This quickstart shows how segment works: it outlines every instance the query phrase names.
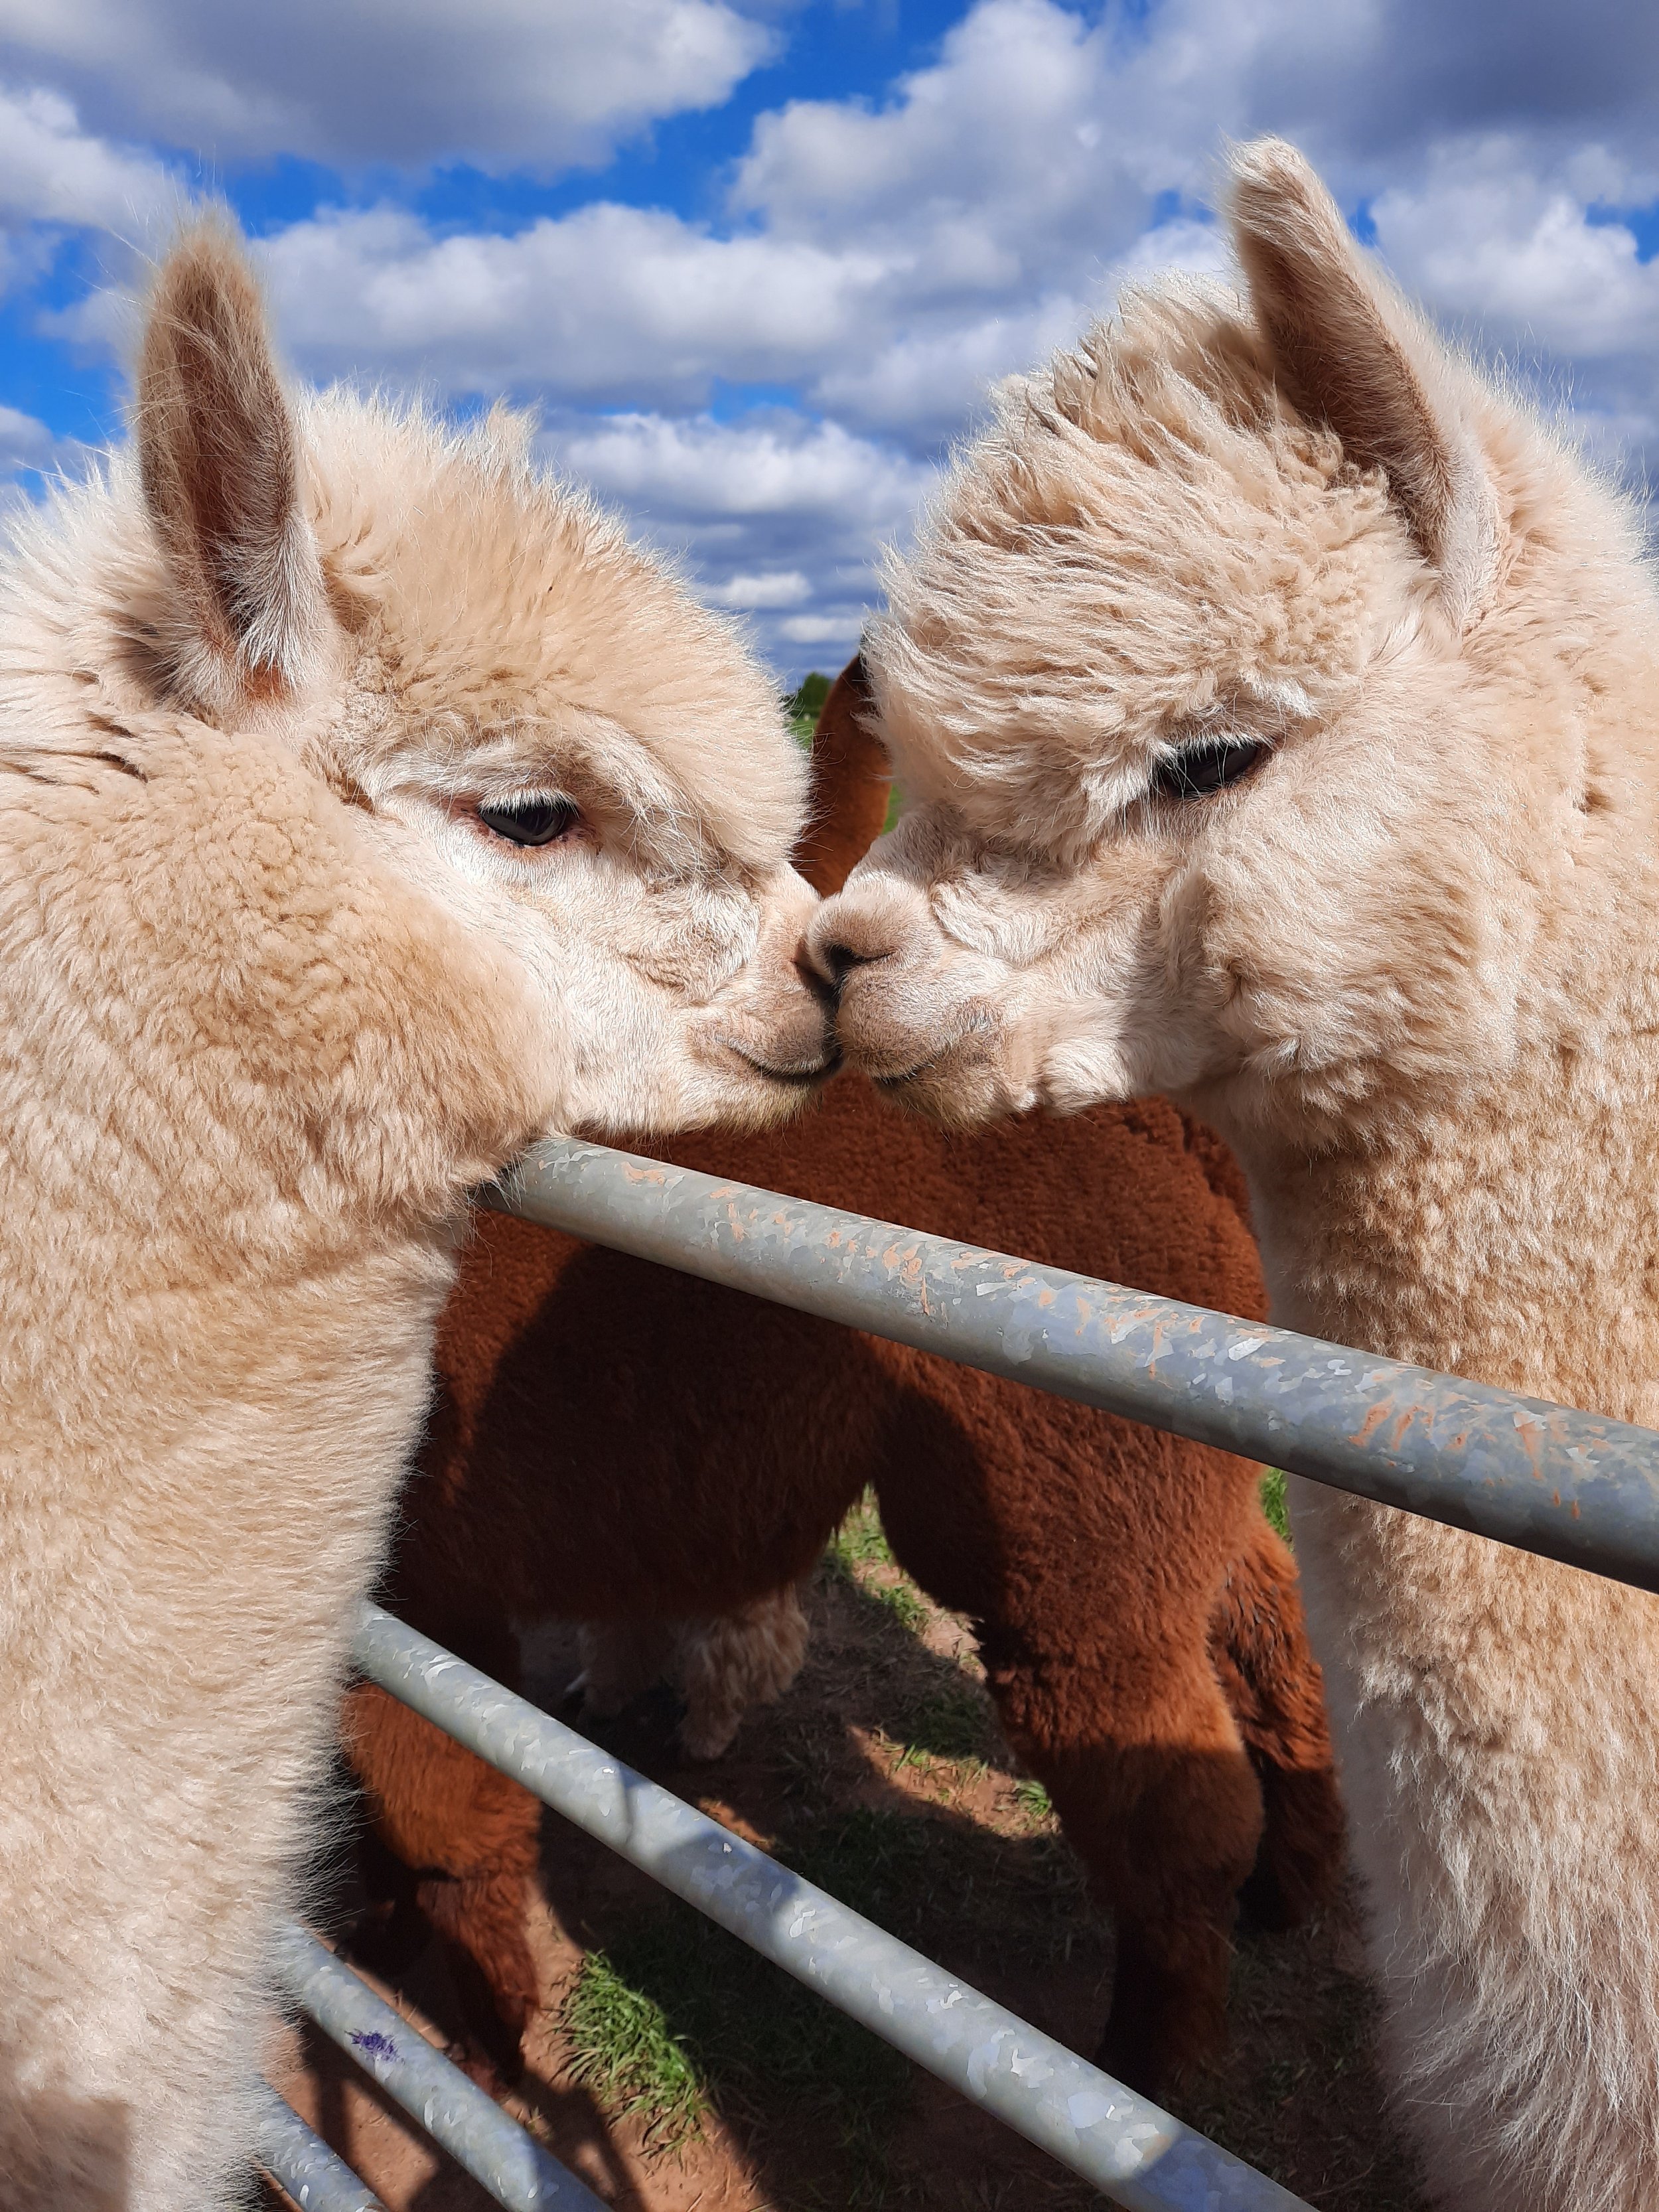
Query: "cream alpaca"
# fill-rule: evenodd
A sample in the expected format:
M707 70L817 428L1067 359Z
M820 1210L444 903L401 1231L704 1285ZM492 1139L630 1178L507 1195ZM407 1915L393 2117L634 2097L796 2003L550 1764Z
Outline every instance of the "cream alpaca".
M1221 1127L1249 1169L1278 1317L1295 1328L1652 1425L1659 1417L1659 613L1627 514L1522 407L1447 352L1358 250L1299 155L1267 142L1236 158L1231 216L1247 297L1162 287L1000 398L997 422L954 472L869 644L883 729L915 806L813 926L818 958L842 979L842 1040L895 1095L960 1120L1165 1089ZM1651 2212L1659 2195L1659 1606L1648 1595L1303 1484L1294 1503L1301 1567L1336 1721L1398 2094L1443 2201L1463 2212Z
M465 436L343 395L285 401L236 242L211 225L192 233L162 269L148 313L132 451L25 523L0 583L0 2201L22 2208L208 2208L240 2198L271 1916L287 1900L332 1735L350 1606L379 1561L398 1474L419 1421L465 1194L545 1126L641 1127L778 1117L824 1059L823 1017L792 965L809 893L785 864L800 813L801 770L765 681L730 636L580 499L536 479L509 422Z

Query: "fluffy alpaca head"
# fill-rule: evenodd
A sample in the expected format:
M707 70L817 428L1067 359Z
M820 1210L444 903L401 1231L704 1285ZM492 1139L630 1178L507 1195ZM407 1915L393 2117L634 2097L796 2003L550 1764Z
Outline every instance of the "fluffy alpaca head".
M523 422L501 412L459 433L419 411L338 392L286 395L240 241L211 218L187 232L158 272L145 312L131 449L114 456L105 476L25 523L10 620L31 717L22 743L41 751L74 750L100 721L162 708L251 735L301 765L349 808L380 855L477 939L522 962L560 1063L558 1123L599 1131L779 1118L827 1066L826 1017L794 959L812 895L787 864L804 810L804 769L770 684L735 635L582 496L533 471Z
M1309 1135L1507 1066L1546 969L1570 998L1559 944L1565 872L1607 890L1646 830L1654 751L1653 602L1623 513L1521 408L1445 348L1350 237L1332 200L1294 149L1267 140L1234 157L1231 216L1245 296L1169 284L1144 294L1044 370L1002 390L994 426L961 458L908 557L890 568L890 609L866 640L881 732L912 804L812 925L814 958L840 984L842 1047L896 1097L954 1121L1160 1090L1184 1093L1235 1125L1266 1113Z

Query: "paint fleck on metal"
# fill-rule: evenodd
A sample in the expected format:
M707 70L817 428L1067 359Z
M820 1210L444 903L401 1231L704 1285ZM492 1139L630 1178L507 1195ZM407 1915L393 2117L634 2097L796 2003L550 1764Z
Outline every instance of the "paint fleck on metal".
M289 1923L276 1933L276 1973L288 1995L342 2050L374 2057L375 2081L508 2212L603 2212L599 2199L438 2051L408 2028L393 2009L313 1935ZM456 1694L459 1676L471 1674L456 1656L430 1644L421 1655L417 1670L425 1698L438 1700ZM485 1700L497 1707L507 1693L489 1682Z

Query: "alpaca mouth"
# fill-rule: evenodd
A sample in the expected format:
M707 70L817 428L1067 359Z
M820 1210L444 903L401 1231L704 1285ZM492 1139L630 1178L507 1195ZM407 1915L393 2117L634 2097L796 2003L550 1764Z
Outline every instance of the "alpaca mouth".
M763 1077L786 1088L806 1090L822 1084L838 1071L842 1064L842 1054L833 1047L817 1060L803 1064L772 1064L724 1034L715 1040Z
M874 1087L880 1091L894 1091L913 1083L935 1068L955 1048L955 1040L934 1051L913 1065L896 1072L878 1072L866 1068L865 1072Z
M860 1067L874 1086L882 1091L893 1091L915 1083L942 1068L945 1064L960 1057L968 1065L973 1057L967 1048L990 1032L993 1024L981 1013L973 1013L920 1058L898 1068L881 1068L872 1065L868 1059L859 1058Z

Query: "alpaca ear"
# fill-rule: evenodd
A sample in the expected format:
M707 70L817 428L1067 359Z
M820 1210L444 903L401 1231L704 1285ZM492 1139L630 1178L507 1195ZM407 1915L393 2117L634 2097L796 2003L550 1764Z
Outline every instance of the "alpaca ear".
M1230 211L1233 239L1259 327L1270 349L1280 387L1300 413L1332 428L1355 464L1384 470L1392 495L1420 553L1438 574L1447 612L1461 626L1490 580L1497 549L1496 511L1489 474L1463 398L1456 367L1432 333L1355 243L1330 195L1300 153L1283 141L1266 137L1238 149L1232 157Z
M834 896L882 830L889 810L892 771L883 746L868 726L874 712L873 697L862 651L837 676L828 694L815 729L811 746L811 815L792 858L797 870L823 898Z
M289 690L320 636L325 618L321 574L313 536L300 507L296 435L272 356L262 301L240 241L227 223L210 217L191 227L161 264L148 305L139 367L137 431L143 496L167 558L175 602L172 640L175 681L203 704L221 708Z

